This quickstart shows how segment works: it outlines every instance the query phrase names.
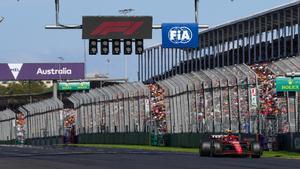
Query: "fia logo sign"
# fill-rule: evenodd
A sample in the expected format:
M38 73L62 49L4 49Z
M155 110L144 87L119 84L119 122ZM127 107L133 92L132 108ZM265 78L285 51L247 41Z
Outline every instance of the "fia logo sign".
M194 48L198 48L199 46L198 28L198 24L194 23L164 23L166 24L162 24L162 47L165 48L187 48L185 49Z
M174 27L169 30L169 32L168 36L170 41L175 44L181 44L179 43L185 44L190 42L193 36L193 34L191 30L187 27L183 26L184 27Z

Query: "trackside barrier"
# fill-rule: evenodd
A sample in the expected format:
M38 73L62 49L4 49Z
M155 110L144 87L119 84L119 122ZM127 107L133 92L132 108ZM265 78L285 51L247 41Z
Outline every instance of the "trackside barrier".
M83 134L79 135L78 139L78 143L81 144L117 144L140 145L149 145L150 143L150 137L149 133L95 133L91 134ZM179 133L175 134L166 134L163 139L165 140L165 146L180 147L194 148L199 147L200 143L204 142L202 141L207 141L209 137L212 133ZM256 141L256 135L246 134L241 134L241 139L247 139L251 141ZM226 134L224 133L213 133L216 134Z
M25 139L25 144L44 145L48 145L54 143L63 143L57 139L63 135L63 121L64 115L63 104L60 100L56 98L46 100L31 104L25 105L19 108L19 112L25 115L24 133Z
M8 109L7 110L1 111L0 112L0 144L15 144L16 134L16 116L15 114L12 110Z
M289 133L279 134L277 137L277 141L276 146L277 146L279 150L289 151L293 151L300 152L300 134L299 132L297 133Z
M99 133L103 133L146 132L149 127L148 119L149 121L149 91L146 86L139 82L135 83L126 83L124 84L106 87L99 89L94 89L87 93L76 93L69 97L70 102L73 104L73 108L77 115L76 131L78 135L83 134Z
M167 112L168 133L194 133L198 132L202 133L207 132L224 132L229 129L231 129L236 132L245 133L257 133L257 106L252 106L251 97L250 93L251 89L257 90L255 87L257 83L255 74L247 65L239 65L224 68L201 71L182 75L177 75L169 79L158 82L166 91L166 101L165 101Z

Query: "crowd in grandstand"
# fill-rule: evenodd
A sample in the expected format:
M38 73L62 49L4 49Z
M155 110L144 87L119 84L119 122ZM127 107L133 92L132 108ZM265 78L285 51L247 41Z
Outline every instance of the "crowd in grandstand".
M150 93L151 100L152 120L154 120L156 126L159 133L157 134L163 134L167 132L166 116L166 112L165 108L164 99L165 92L163 88L157 84L155 83L149 85Z

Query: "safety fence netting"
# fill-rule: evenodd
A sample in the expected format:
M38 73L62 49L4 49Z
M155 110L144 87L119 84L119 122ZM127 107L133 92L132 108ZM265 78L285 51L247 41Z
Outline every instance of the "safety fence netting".
M0 143L6 143L3 141L15 140L16 138L16 118L15 114L12 110L8 109L7 110L1 111L0 114Z

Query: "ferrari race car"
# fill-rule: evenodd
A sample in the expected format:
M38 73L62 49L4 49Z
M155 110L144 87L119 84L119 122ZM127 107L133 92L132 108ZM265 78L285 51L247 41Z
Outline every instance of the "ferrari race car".
M238 136L229 133L228 135L212 135L209 139L209 141L205 142L202 143L199 148L199 152L200 156L238 156L245 157L260 158L262 154L262 150L260 144L256 142L251 142L246 140L244 141L240 141Z

